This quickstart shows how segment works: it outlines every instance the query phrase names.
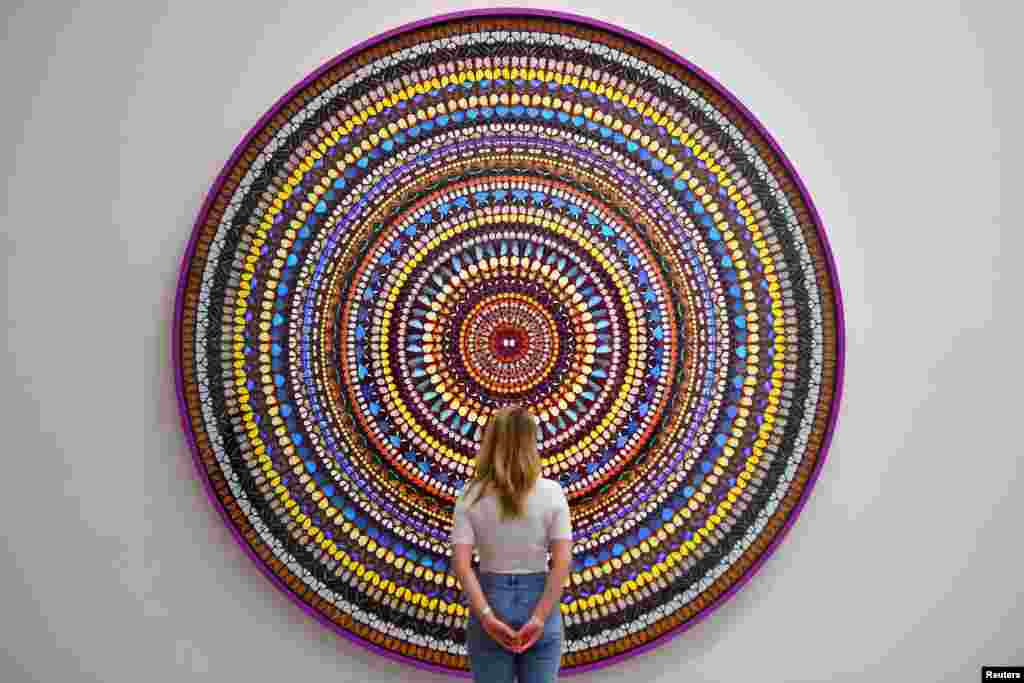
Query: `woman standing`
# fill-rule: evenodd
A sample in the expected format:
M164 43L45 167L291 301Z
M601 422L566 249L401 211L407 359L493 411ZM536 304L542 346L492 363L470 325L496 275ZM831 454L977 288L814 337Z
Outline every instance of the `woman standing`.
M533 416L523 407L507 407L492 415L484 432L473 481L465 487L455 503L453 536L453 567L468 598L470 610L467 639L471 669L476 682L503 683L516 679L521 683L551 683L558 674L564 637L559 603L570 569L572 532L567 498L558 482L540 477L541 465L537 448L538 430ZM472 564L474 546L480 555L480 574L475 573ZM547 555L551 553L550 570Z

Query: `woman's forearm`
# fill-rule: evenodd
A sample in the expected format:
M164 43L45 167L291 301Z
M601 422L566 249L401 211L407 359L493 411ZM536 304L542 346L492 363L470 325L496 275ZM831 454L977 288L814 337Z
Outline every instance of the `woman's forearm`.
M569 575L571 562L571 541L563 540L552 542L551 562L544 592L533 611L533 616L544 624L553 609L558 609L566 581Z
M471 562L472 554L472 546L459 544L455 546L453 557L453 568L467 598L471 610L478 616L488 606L487 601L476 574L473 570Z

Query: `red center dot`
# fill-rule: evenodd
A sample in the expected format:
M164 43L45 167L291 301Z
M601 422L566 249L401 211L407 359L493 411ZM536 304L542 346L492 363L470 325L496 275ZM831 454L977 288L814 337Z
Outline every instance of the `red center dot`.
M499 324L491 334L490 343L491 351L500 362L513 362L525 356L528 350L529 342L526 330L518 326L507 324Z

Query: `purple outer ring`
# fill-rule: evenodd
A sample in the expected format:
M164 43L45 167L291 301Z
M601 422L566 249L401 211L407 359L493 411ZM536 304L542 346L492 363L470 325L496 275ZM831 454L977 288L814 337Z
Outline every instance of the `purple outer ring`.
M181 420L197 472L211 501L221 514L236 541L273 584L312 617L345 638L377 654L425 670L468 678L472 674L434 665L394 653L349 633L300 600L264 563L238 531L216 494L201 462L189 419L184 395L182 366L179 352L184 289L199 230L226 178L248 144L274 115L295 95L325 72L348 57L402 33L439 23L471 17L523 16L559 19L601 29L639 43L658 52L702 78L731 103L762 135L796 183L803 200L809 208L825 254L836 303L837 357L835 389L830 417L818 459L798 502L768 547L734 584L697 615L675 629L633 650L562 672L565 677L606 667L638 655L660 646L696 625L717 609L745 585L775 551L801 512L821 472L836 426L841 400L845 361L845 321L836 263L826 237L822 222L803 181L774 138L744 105L713 77L672 50L648 38L602 21L564 12L523 8L491 8L453 12L411 22L371 38L345 51L322 65L284 95L263 115L238 144L221 171L203 203L181 262L172 329L172 359Z

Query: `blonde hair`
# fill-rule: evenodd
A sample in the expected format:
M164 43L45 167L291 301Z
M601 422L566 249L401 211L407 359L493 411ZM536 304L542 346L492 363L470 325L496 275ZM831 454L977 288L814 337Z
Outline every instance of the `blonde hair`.
M497 494L501 519L523 517L526 497L540 477L541 461L537 448L538 430L534 417L522 406L509 406L496 411L490 418L485 429L477 459L473 482L480 484L473 504L480 500L487 491L492 490Z

